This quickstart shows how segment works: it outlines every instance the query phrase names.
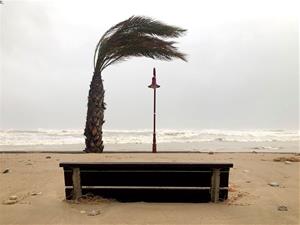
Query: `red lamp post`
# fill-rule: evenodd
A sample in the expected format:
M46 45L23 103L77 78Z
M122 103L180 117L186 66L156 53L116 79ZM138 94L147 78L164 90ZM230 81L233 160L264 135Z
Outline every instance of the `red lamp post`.
M152 149L152 153L156 153L156 88L158 88L161 86L156 83L156 71L154 67L153 69L153 73L152 82L148 87L153 89L154 91L154 100L153 117L153 140Z

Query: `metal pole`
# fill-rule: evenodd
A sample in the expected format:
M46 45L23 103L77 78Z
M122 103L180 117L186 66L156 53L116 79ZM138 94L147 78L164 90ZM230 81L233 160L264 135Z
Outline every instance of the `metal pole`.
M154 106L153 121L153 141L152 152L155 153L156 153L156 88L154 88ZM154 70L154 77L155 75L155 68Z
M153 88L154 94L153 98L154 98L153 116L153 139L152 148L152 152L154 153L158 152L155 150L157 149L156 142L156 88L158 88L161 86L156 83L156 72L155 68L153 68L153 72L152 83L147 87L152 88Z

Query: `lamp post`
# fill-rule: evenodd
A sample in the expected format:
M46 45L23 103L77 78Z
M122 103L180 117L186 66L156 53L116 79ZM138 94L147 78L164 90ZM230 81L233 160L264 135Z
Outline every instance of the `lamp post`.
M154 67L153 69L153 73L152 82L148 87L153 89L154 91L154 100L153 117L153 140L152 149L152 153L156 153L156 88L158 88L161 86L156 83L156 71Z

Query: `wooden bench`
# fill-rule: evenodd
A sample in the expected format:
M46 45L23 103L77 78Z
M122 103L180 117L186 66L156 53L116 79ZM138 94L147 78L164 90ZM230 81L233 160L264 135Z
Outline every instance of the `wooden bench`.
M129 202L134 201L159 202L215 202L227 199L228 195L229 169L234 165L231 163L184 163L162 162L92 162L88 163L72 162L63 162L59 164L64 170L65 189L66 199L76 199L89 193L106 198L112 198L121 201Z

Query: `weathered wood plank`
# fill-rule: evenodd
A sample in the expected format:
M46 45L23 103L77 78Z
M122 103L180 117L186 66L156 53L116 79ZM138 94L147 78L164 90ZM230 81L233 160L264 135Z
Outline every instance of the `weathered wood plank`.
M220 201L219 200L220 181L220 169L218 169L214 168L213 170L211 182L211 201L216 202Z
M233 163L206 163L174 162L62 162L58 165L61 167L68 168L73 168L77 167L83 169L102 169L109 170L107 169L114 170L131 170L135 169L152 170L162 170L166 169L177 170L177 169L182 170L193 170L202 169L207 168L205 169L218 168L228 168L233 167Z
M73 182L73 199L76 200L82 196L81 182L80 173L80 168L73 168L72 180Z

